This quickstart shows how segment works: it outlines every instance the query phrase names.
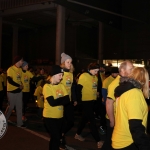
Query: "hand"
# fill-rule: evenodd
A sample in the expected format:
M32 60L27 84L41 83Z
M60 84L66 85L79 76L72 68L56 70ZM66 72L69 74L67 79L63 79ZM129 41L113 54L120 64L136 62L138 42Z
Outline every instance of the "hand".
M115 124L115 123L110 121L110 127L112 127L113 128Z
M74 101L73 105L76 106L77 105L77 101Z
M99 98L99 92L97 92L97 98Z
M22 90L24 88L23 84L22 86L21 84L19 88Z

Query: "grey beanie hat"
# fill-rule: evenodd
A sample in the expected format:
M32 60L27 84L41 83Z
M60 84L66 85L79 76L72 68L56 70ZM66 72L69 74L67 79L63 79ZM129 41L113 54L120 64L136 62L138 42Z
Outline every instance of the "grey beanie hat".
M72 61L72 58L68 55L64 53L62 53L61 56L61 63L65 62L67 59L71 59Z
M22 68L27 65L29 64L25 61L24 61L22 65Z

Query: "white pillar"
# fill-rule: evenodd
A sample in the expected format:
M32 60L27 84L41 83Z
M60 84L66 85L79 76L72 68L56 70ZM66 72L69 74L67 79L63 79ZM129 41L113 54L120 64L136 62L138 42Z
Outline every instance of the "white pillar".
M98 41L98 56L99 64L102 64L103 62L103 26L102 22L99 22L99 28Z
M56 54L55 60L55 64L59 65L60 63L61 57L61 53L65 51L65 8L62 6L58 5L57 8L57 16L56 21L57 19L56 26L56 51L55 56Z
M0 17L0 67L3 67L1 66L2 62L2 17Z
M12 58L13 58L17 55L18 55L18 26L13 26L13 38L12 51ZM13 59L12 59L12 60L13 60Z

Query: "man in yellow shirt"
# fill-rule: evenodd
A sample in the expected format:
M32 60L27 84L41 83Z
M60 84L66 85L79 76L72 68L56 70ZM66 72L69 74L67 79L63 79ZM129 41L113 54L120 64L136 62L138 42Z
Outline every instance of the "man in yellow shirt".
M7 73L7 93L9 104L9 105L6 109L5 115L6 113L6 119L8 120L11 114L13 109L14 109L15 106L16 108L17 122L17 126L20 127L27 127L23 124L22 119L22 92L23 86L21 81L22 71L20 67L22 66L23 62L23 57L19 56L16 56L14 59L14 65L8 68Z
M111 148L111 138L113 130L113 129L115 122L115 114L114 110L115 104L115 99L114 92L115 88L119 85L120 77L120 76L125 77L127 77L131 72L134 67L131 61L125 60L127 61L122 62L119 68L119 74L115 79L115 80L111 82L111 83L108 87L108 91L106 103L106 111L107 115L106 116L107 120L106 118L107 130L107 137L102 148L102 150L110 150Z

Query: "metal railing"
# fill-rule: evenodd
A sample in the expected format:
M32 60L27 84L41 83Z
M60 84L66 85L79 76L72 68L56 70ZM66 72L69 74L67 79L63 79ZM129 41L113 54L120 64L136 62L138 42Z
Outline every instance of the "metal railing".
M48 2L49 3L54 0L0 0L0 10L4 10L9 9L20 7L31 5L38 4L40 3L43 4Z

